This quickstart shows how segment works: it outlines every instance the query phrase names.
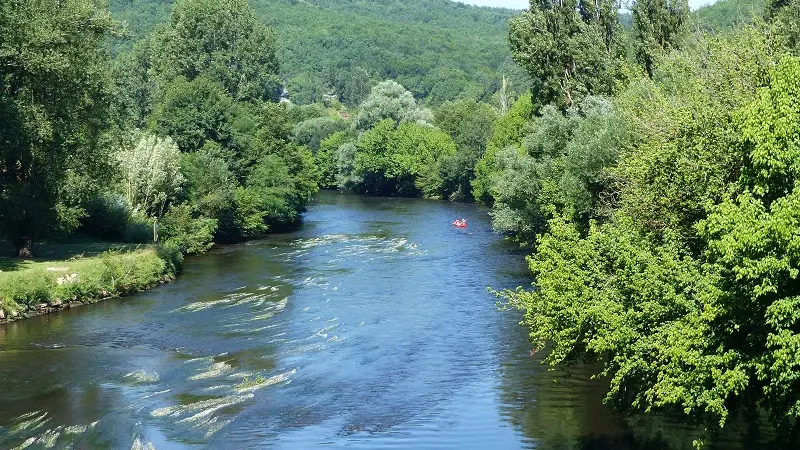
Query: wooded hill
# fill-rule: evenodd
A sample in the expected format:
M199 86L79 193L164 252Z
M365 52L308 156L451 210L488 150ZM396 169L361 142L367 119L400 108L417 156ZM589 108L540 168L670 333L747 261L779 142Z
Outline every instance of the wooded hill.
M320 101L326 93L335 92L344 104L356 105L368 94L371 86L384 79L394 79L406 87L418 98L434 104L465 97L487 100L499 89L504 74L512 80L512 87L521 93L527 86L527 78L511 58L507 43L508 22L514 10L471 6L446 0L306 0L250 0L251 4L259 18L276 32L281 75L294 102L305 103ZM117 49L129 47L135 40L148 35L157 25L166 21L172 8L172 0L110 0L110 9L114 17L127 23L131 36L115 43Z

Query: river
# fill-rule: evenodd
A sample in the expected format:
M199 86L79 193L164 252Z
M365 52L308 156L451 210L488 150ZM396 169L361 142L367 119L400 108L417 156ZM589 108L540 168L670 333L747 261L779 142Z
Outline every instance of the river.
M518 311L500 311L486 287L509 288L529 284L523 253L492 232L486 210L474 205L416 200L363 198L322 191L307 213L300 231L216 249L205 255L188 258L178 281L141 294L0 326L0 449L30 444L30 448L182 449L187 448L305 448L318 445L353 448L574 449L690 449L692 429L651 419L621 418L602 405L603 382L589 380L590 370L579 366L567 373L547 371L539 356L531 356ZM468 219L468 229L457 229L449 223L460 216ZM723 447L737 448L735 435Z

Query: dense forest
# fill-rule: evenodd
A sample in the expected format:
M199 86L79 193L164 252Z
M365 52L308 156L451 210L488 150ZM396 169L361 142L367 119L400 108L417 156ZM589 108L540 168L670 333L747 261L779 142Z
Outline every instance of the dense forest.
M251 0L250 4L260 21L272 28L276 35L276 51L281 64L279 72L293 101L304 104L324 101L331 93L347 106L356 106L366 97L371 86L386 79L392 79L404 85L419 99L435 104L467 97L488 101L499 87L503 74L511 78L514 90L521 93L527 86L527 78L511 59L507 47L507 24L514 11L500 8L482 8L444 0L414 0L410 1L318 0L305 1L285 0ZM172 0L110 0L110 9L115 17L129 24L128 32L133 37L115 41L117 49L129 47L133 41L145 37L169 16Z
M538 0L523 12L471 7L437 0L410 2L193 0L113 2L109 12L99 0L10 0L0 4L0 183L0 228L19 256L30 257L37 240L75 232L114 241L149 242L158 228L165 256L203 252L215 242L235 242L295 223L319 187L380 196L394 195L481 202L490 207L494 228L529 249L535 289L498 292L507 305L523 309L533 345L555 366L587 361L597 363L610 383L607 401L627 411L658 411L706 424L711 434L738 413L754 418L766 412L787 446L800 440L800 120L800 0L725 0L691 13L685 0L639 0L622 21L616 1ZM40 302L42 293L0 288L6 310Z

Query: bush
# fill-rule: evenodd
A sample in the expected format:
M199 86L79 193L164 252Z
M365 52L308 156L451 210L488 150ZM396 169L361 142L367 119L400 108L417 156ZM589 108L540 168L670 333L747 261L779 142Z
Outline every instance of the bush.
M192 208L187 204L173 206L162 218L160 229L161 239L165 242L171 242L177 245L183 253L190 254L202 253L208 250L213 244L213 237L217 227L217 220L206 218L197 218L193 217Z
M124 238L125 242L137 244L145 244L153 242L153 220L137 215L132 215L126 227Z
M167 271L172 274L179 272L182 266L184 257L177 244L171 241L168 241L157 247L157 253L160 259L162 259L166 264Z
M85 208L87 214L81 221L81 225L80 230L89 235L108 240L124 240L129 222L131 219L131 212L128 206L121 197L109 194L106 194L95 198L88 202Z

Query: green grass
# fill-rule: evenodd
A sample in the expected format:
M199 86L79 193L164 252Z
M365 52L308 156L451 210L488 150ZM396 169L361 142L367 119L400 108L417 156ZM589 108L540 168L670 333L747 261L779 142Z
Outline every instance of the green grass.
M158 246L137 246L80 240L67 243L43 246L35 260L21 260L10 258L0 258L0 307L8 314L21 314L35 310L42 304L55 305L73 302L89 303L106 298L125 295L152 287L165 280L173 278L180 266L183 258L178 249L170 245Z

